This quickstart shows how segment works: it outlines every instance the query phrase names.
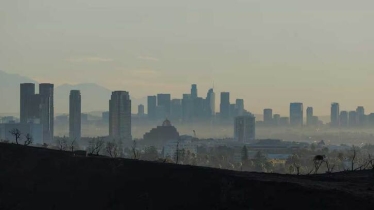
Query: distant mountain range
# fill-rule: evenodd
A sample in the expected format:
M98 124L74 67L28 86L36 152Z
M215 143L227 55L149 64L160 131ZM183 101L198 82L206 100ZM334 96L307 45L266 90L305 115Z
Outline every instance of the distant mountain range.
M80 90L82 97L82 112L107 111L109 108L109 101L112 91L106 88L96 84L92 83L85 83L83 84L78 84L74 85L66 84L55 87L55 113L68 113L69 101L69 94L70 90ZM20 87L20 83L34 83L39 84L35 81L33 79L16 74L11 74L0 70L0 113L9 113L14 114L19 113ZM137 112L137 105L142 104L146 105L146 97L138 99L132 98L132 112L135 113Z

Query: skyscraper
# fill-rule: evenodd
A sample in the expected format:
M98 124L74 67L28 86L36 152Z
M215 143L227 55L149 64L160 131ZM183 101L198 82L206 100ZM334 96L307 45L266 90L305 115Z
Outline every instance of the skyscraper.
M193 115L194 119L199 120L204 118L204 112L205 104L205 100L203 98L199 97L198 97L193 100Z
M365 123L366 121L365 110L363 106L358 106L356 110L357 116L357 122L359 126L363 126L367 123Z
M198 93L197 86L196 84L192 84L191 89L191 97L193 100L197 98L198 97Z
M339 107L339 103L332 103L331 106L331 116L330 114L331 122L331 126L334 127L338 127L339 125L340 120L339 119L340 112Z
M138 106L138 116L143 116L144 114L144 106L145 105L141 104L139 105Z
M191 94L183 94L182 105L182 117L184 122L187 122L191 120L193 115L193 101L191 97Z
M220 116L222 120L228 120L230 115L230 93L228 92L221 92L220 105Z
M339 118L340 122L340 126L345 127L347 127L349 123L348 118L349 120L348 113L347 111L341 111L340 114Z
M250 114L251 115L239 116L235 117L234 126L234 138L236 141L243 142L247 143L252 141L255 140L255 116Z
M272 125L273 123L273 110L271 109L264 109L263 112L263 116L264 124L268 126Z
M35 94L35 84L31 83L22 83L24 84L20 84L20 122L22 123L26 123L32 118L35 113L32 113L32 108L33 98Z
M54 134L54 86L53 84L45 83L41 83L43 84L39 84L39 92L41 104L40 107L41 107L40 112L40 119L43 129L43 133L44 143L49 143L53 142Z
M278 126L280 125L280 115L278 114L274 114L273 117L273 125Z
M303 124L303 104L301 103L299 103L295 102L297 103L291 103L290 106L290 124L293 126L302 126Z
M149 119L155 120L156 118L156 114L157 100L156 96L148 96L147 99L147 114Z
M354 127L357 126L357 112L355 111L351 111L348 113L349 119L349 123L348 123L350 127Z
M70 91L69 110L69 135L70 139L79 141L81 138L81 94L79 90L72 90Z
M236 112L237 116L242 116L244 113L244 109L245 111L244 106L244 100L242 99L236 99L236 107L237 111Z
M208 115L213 116L214 116L216 111L215 108L215 94L213 89L209 89L208 93L207 94L206 101L207 111Z
M171 102L171 116L170 118L174 120L181 120L182 118L183 112L182 103L182 99L172 99Z
M126 141L132 141L131 128L131 102L129 93L126 91L113 91L109 103L109 133L110 137Z
M313 112L313 107L307 107L306 112L306 120L307 126L310 126L314 124L313 121L313 115L314 117Z
M229 118L232 119L236 117L237 116L238 116L237 112L237 108L236 104L230 104L229 107Z
M157 94L157 106L163 106L165 110L165 115L167 116L163 116L166 118L170 116L171 106L171 95L169 94Z

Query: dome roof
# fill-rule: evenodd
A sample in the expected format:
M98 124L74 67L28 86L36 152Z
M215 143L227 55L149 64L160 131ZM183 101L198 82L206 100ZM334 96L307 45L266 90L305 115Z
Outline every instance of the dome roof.
M163 122L162 126L171 126L171 122L167 119Z

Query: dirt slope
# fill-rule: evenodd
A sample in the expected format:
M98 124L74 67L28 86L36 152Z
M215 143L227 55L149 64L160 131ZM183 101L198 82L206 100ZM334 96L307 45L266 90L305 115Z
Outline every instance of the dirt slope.
M115 209L234 209L374 209L374 173L370 171L311 176L299 176L237 172L207 168L121 159L114 159L98 157L93 158L74 156L70 152L66 152L8 144L0 143L0 209Z

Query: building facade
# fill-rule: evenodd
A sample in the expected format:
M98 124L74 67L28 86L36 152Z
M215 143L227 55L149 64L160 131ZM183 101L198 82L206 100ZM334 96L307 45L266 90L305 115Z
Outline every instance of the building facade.
M157 102L157 97L155 96L148 96L147 99L147 114L149 119L154 120L156 119L156 114L157 116L156 112Z
M168 117L170 117L171 109L171 95L169 94L157 94L157 106L163 106L165 110L165 115L167 116L163 116L163 118Z
M291 126L302 126L303 124L303 104L301 103L295 102L297 103L291 103L290 106L290 122Z
M229 120L230 116L230 93L228 92L221 92L220 105L220 116L221 120Z
M113 91L109 103L109 133L110 137L124 141L132 141L131 128L131 102L129 93L126 91Z
M307 107L306 112L306 122L307 126L311 126L314 125L313 120L313 115L314 117L313 111L313 107Z
M329 124L333 127L339 127L340 121L339 119L340 113L339 103L334 102L334 103L331 104L331 112L330 116L331 120L331 124Z
M81 117L82 119L81 110L81 94L79 90L72 90L70 91L69 102L69 136L71 140L74 140L79 141L81 138Z
M269 126L273 124L273 110L271 109L264 109L263 112L263 117L264 125L265 125Z
M239 142L249 143L255 140L255 130L256 126L255 117L254 115L247 115L245 116L237 116L234 121L234 139Z

